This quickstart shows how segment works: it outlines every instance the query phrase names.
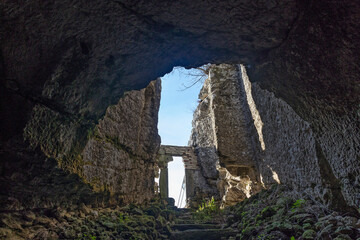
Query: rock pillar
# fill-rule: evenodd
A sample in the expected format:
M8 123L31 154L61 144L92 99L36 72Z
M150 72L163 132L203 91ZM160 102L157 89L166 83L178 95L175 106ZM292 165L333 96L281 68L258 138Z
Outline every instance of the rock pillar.
M160 168L160 175L159 182L160 194L161 198L168 198L169 196L168 176L168 170L167 163L165 167Z

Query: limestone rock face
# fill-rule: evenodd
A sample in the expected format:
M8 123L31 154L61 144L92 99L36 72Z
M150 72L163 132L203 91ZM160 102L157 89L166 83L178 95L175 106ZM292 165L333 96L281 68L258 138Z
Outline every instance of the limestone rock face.
M255 170L256 160L250 136L255 129L252 120L246 99L245 91L240 83L238 68L234 65L229 65L223 64L218 66L212 65L209 70L209 77L205 82L198 98L202 99L197 109L194 114L191 143L197 150L198 160L203 169L202 173L206 177L212 176L212 179L217 176L216 184L224 205L232 205L257 192L261 187ZM218 174L214 173L218 170Z
M144 88L150 81L171 71L172 67L180 65L187 67L201 66L206 63L243 63L247 68L251 81L256 82L259 88L270 92L290 106L299 117L308 123L315 139L316 155L320 162L320 171L324 184L341 190L348 203L359 206L359 181L360 132L359 128L360 76L360 1L304 1L288 0L266 1L207 1L203 0L157 1L126 0L112 1L95 0L89 1L23 1L3 0L0 5L0 135L1 147L11 151L6 142L11 143L12 138L25 135L30 142L41 147L48 156L55 156L66 169L75 165L65 159L78 159L87 141L88 130L94 128L104 116L108 106L116 104L125 91Z
M160 79L150 83L148 87L139 91L131 91L126 93L124 97L120 99L117 105L109 107L104 117L95 128L93 136L91 136L82 153L82 158L83 164L80 172L86 181L93 185L96 190L107 190L113 195L119 198L124 203L140 203L154 196L155 161L160 145L160 138L157 132L157 123L161 89L160 84Z
M1 3L1 49L0 54L1 98L2 106L6 112L1 121L1 139L7 140L15 134L21 133L28 120L34 104L40 104L49 111L41 110L44 120L64 127L69 134L89 123L94 124L104 115L107 107L116 103L126 90L145 88L150 81L171 71L173 65L195 65L205 61L213 60L219 52L219 61L226 59L221 49L231 46L237 50L230 55L253 60L253 53L276 46L285 38L288 30L298 11L294 0L281 1L277 4L260 3L248 5L244 2L229 2L188 1L166 3L162 1L115 1L105 2L101 0L74 3L70 1L56 2L45 2L31 1L21 4L8 0ZM80 126L74 126L70 121L80 119ZM259 33L248 38L246 34L256 32ZM217 34L229 28L234 28L219 35ZM203 29L204 24L209 26L209 30ZM58 134L58 130L53 130L51 134ZM256 27L250 19L258 22ZM232 9L230 16L227 9Z
M192 127L192 131L189 143L195 150L195 153L200 170L197 177L198 181L193 181L197 187L194 187L195 191L194 195L199 197L195 198L189 199L190 203L200 199L199 203L201 203L201 199L214 197L218 199L221 197L217 188L218 174L216 167L218 163L218 156L216 153L216 149L214 145L215 139L215 135L213 131L213 115L211 115L208 93L208 85L205 83L199 95L199 99L203 99L201 105L200 103L193 115ZM194 202L193 205L197 205Z
M334 127L333 123L329 125L324 124L322 117L316 120L312 124L297 114L291 106L268 91L261 89L257 83L251 85L245 73L245 67L241 66L242 80L248 92L252 94L254 104L249 103L250 109L256 107L258 111L258 116L263 122L261 130L257 125L255 118L254 123L263 141L257 148L258 164L262 178L267 178L264 182L274 181L289 185L298 190L304 190L309 194L315 196L323 202L338 210L345 211L354 211L345 205L356 207L359 203L360 189L357 184L359 180L356 176L360 166L357 160L359 152L354 145L359 141L359 129L346 116L340 117L333 116L333 121L342 126ZM318 124L323 127L327 137L319 133ZM334 145L334 141L339 142Z
M258 134L252 136L252 141L257 143L256 150L257 159L262 181L265 185L273 183L280 183L289 185L299 189L313 188L321 184L321 176L316 151L315 137L309 123L298 116L288 104L282 100L275 97L274 94L262 89L256 84L250 84L242 75L242 80L244 84L249 86L248 92L253 96L253 104L249 108L256 108L258 112L258 119L262 122L262 126L258 133L262 135L262 142L259 141L260 138Z
M0 211L3 213L16 213L30 209L47 209L49 212L58 208L72 210L82 203L100 207L109 204L109 195L101 192L94 192L91 186L87 184L76 174L67 172L58 167L58 162L54 159L46 157L40 149L33 150L28 148L28 145L23 142L21 137L7 147L14 151L0 151L1 166L0 170L1 174L0 179Z
M99 137L105 139L105 138L112 139L114 142L124 146L127 151L144 159L153 161L156 156L159 149L160 139L157 129L158 117L158 113L160 104L161 84L161 80L159 79L152 82L145 88L141 90L127 92L123 98L119 100L118 104L108 108L104 119L100 121L97 127Z
M359 190L349 182L358 181L353 173L359 170L358 161L344 160L341 166L325 159L332 159L336 154L325 156L321 149L344 154L356 154L352 149L353 145L346 141L336 146L330 142L323 143L324 137L315 134L309 122L300 117L284 100L278 98L271 92L261 89L257 83L250 83L244 66L223 64L210 66L209 77L206 81L200 95L207 96L199 105L194 115L192 144L199 149L199 160L201 155L205 155L214 162L218 161L217 169L219 173L218 189L225 205L231 205L255 193L262 187L266 188L273 184L285 184L298 191L302 191L335 208L345 210L347 205L356 206ZM214 150L211 155L202 152L203 147L211 148L211 145ZM357 129L349 123L348 129ZM356 138L354 134L349 132L349 136ZM348 150L343 148L348 143ZM324 144L325 148L320 146L320 142Z
M66 117L56 112L39 105L34 108L32 116L25 129L25 135L34 146L39 146L48 156L56 158L61 167L71 172L79 175L97 191L106 191L110 193L112 201L126 203L135 202L140 203L154 195L154 168L156 156L160 145L160 138L157 131L158 113L160 103L161 79L152 82L144 89L137 91L129 91L119 100L118 104L109 107L103 119L91 130L81 127L82 131L78 132L82 122L68 121L68 124L59 125L57 121L63 121Z

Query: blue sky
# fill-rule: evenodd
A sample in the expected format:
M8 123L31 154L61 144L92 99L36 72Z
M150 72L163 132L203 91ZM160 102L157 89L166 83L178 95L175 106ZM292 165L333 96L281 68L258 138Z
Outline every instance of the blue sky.
M184 87L183 84L190 85L197 78L188 74L190 73L194 73L195 70L187 70L183 68L174 68L172 72L162 77L162 87L158 127L161 138L161 144L168 145L187 146L191 135L193 113L197 106L198 95L202 85L201 83L196 84L190 88L183 91ZM178 198L184 175L184 167L181 158L174 158L174 161L169 163L168 167L169 171L169 196L174 198L178 207ZM182 202L181 207L184 207L184 202Z

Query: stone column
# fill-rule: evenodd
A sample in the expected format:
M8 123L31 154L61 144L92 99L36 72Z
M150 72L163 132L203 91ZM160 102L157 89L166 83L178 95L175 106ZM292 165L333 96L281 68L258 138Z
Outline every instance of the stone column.
M160 154L158 158L158 165L160 169L159 185L160 193L161 198L167 198L169 197L168 192L169 194L168 185L168 162L173 161L173 160L172 156L165 155L165 153L163 149L160 149L159 154Z
M189 199L195 197L196 194L195 189L195 182L194 184L195 172L197 170L191 169L185 169L185 173L186 189L186 198Z
M167 165L162 168L161 168L160 172L159 185L161 198L168 198L169 194L168 196L168 169Z

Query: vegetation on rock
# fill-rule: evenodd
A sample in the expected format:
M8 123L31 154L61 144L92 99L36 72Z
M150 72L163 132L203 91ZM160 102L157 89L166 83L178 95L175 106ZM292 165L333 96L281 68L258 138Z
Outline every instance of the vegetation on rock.
M215 201L213 196L210 200L206 201L199 205L198 209L194 212L193 213L193 217L196 222L204 222L209 221L218 216L220 216L221 212L221 211L218 204Z
M171 206L167 205L165 201L155 200L145 205L137 205L131 204L124 207L115 206L113 207L99 207L95 208L83 204L67 210L58 208L46 212L40 211L32 210L9 214L1 214L0 239L75 239L79 240L118 239L168 239L170 232L170 220L174 219L175 213Z
M235 228L240 231L235 238L240 240L251 239L321 239L356 239L360 237L360 232L358 229L360 221L358 216L354 216L349 213L342 213L336 212L313 200L309 197L305 195L300 198L295 198L295 193L290 189L281 185L275 185L269 190L264 190L248 199L236 205L226 209L227 221L227 227Z

